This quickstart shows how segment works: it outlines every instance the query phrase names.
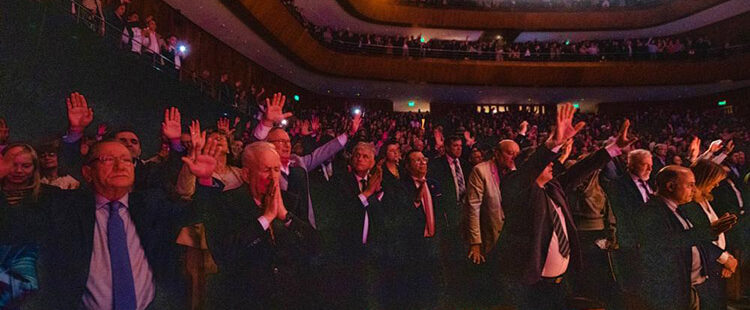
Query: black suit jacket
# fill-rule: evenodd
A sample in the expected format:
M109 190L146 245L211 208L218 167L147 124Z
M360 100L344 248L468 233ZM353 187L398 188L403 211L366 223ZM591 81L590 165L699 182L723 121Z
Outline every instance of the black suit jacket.
M382 212L386 201L392 198L384 191L382 200L377 199L380 194L376 193L368 198L368 206L365 207L359 197L360 193L359 185L354 174L348 171L336 174L331 193L335 196L335 213L332 220L338 247L337 251L341 259L360 258L370 252L382 253L385 229L382 217ZM365 214L366 209L369 221L367 245L362 245L362 236Z
M447 229L446 215L444 209L440 204L442 194L439 184L436 180L428 178L427 183L433 203L433 210L435 221L435 236L428 238L424 237L426 218L423 204L415 205L418 193L418 189L410 176L406 175L398 182L401 188L397 203L384 208L383 215L387 230L385 243L389 248L389 259L396 263L402 262L409 263L435 261L438 255L438 239L446 233Z
M718 258L725 251L712 242L708 241L704 241L699 244L699 249L701 256L701 262L705 274L714 279L721 279L721 273L724 266L717 262ZM710 229L711 224L709 219L698 203L692 202L679 207L691 223L693 225L704 231Z
M442 191L442 195L439 200L439 204L444 209L447 219L446 223L451 230L455 231L456 238L459 239L459 229L462 204L458 202L456 182L455 184L452 170L447 160L446 156L441 156L430 161L428 169L428 177L435 180ZM464 182L466 187L467 181L467 171L470 172L471 168L465 165L468 163L462 159L459 159L463 175Z
M711 204L719 218L725 213L735 214L738 218L738 224L731 230L725 234L727 239L727 247L730 249L742 249L747 247L744 241L747 235L749 225L747 212L750 201L750 194L742 184L735 183L735 187L740 191L740 196L743 200L743 211L739 207L739 202L736 194L725 178L712 192L714 199Z
M70 191L56 190L46 191L37 204L8 207L4 198L0 204L0 213L2 217L2 237L11 242L36 243L40 245L40 289L34 303L45 309L77 309L81 304L88 277L93 246L93 237L95 222L95 197L92 191L84 189ZM199 221L198 210L219 193L217 189L197 186L195 200L190 204L172 201L162 190L129 193L128 209L153 274L156 294L149 309L184 309L186 299L184 281L181 275L178 247L174 241L182 227Z
M624 249L633 249L638 246L637 233L635 222L637 214L644 202L641 194L629 173L627 173L619 177L609 184L606 189L608 201L615 216L616 220L616 239L619 246Z
M643 281L641 287L644 300L650 309L687 309L690 301L692 246L701 246L706 242L710 242L716 238L702 225L695 225L693 229L685 230L681 223L669 208L662 198L653 195L646 204L641 207L637 214L636 222L641 249L640 254L643 273L641 277Z
M204 216L208 245L219 269L219 274L210 279L209 306L218 309L233 309L246 308L261 309L293 307L302 289L298 276L307 259L317 250L318 244L317 235L312 227L289 211L288 216L292 219L288 226L278 220L272 221L270 230L265 230L257 220L263 213L245 187L224 192L218 197ZM290 193L281 193L286 210L296 209L302 200Z
M505 223L496 247L499 260L508 266L503 271L523 284L532 285L540 280L553 230L549 212L549 197L562 209L570 243L571 262L568 268L579 269L581 264L581 256L575 224L564 193L581 183L585 178L608 162L610 157L606 150L602 149L574 165L567 171L548 182L543 189L534 182L549 163L557 158L557 154L542 146L537 149L519 169L509 174L501 185Z

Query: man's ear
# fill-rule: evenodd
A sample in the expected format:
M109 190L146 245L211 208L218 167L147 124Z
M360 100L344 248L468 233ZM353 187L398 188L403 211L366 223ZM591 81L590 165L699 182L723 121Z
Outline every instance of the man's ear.
M240 176L243 182L249 184L249 168L245 167L243 167L240 171Z
M91 183L93 179L93 169L89 166L84 165L82 168L82 175L85 181L89 183Z
M670 192L674 192L676 188L676 183L674 181L670 181L666 183L666 189Z

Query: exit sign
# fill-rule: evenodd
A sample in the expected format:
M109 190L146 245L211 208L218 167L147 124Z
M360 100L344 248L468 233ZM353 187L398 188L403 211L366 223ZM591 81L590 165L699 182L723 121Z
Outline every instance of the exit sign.
M728 103L727 102L726 100L721 100L723 101L718 101L718 106L724 106Z
M413 101L409 101L408 104L409 107L413 107L415 106L415 102Z

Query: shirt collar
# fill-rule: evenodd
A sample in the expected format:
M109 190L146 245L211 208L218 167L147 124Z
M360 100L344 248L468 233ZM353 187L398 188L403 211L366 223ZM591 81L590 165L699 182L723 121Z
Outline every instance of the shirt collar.
M453 157L447 154L446 153L446 157L450 165L451 163L451 165L455 162L453 161L458 159L457 158L453 158Z
M108 199L98 194L95 195L96 209L99 209L107 206L107 205L111 200ZM117 200L118 201L126 208L128 208L128 202L129 194L125 194L124 196Z
M673 201L670 199L663 197L661 197L662 199L666 204L672 212L676 212L676 211L678 207L677 203Z

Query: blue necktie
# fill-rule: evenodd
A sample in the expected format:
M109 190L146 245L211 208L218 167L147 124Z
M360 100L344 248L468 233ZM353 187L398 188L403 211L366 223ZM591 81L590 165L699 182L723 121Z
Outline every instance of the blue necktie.
M119 214L119 209L124 206L118 201L113 201L108 204L110 213L107 223L107 233L112 275L113 299L113 309L118 310L131 310L136 308L135 286L131 267L127 245L127 239L123 221Z

